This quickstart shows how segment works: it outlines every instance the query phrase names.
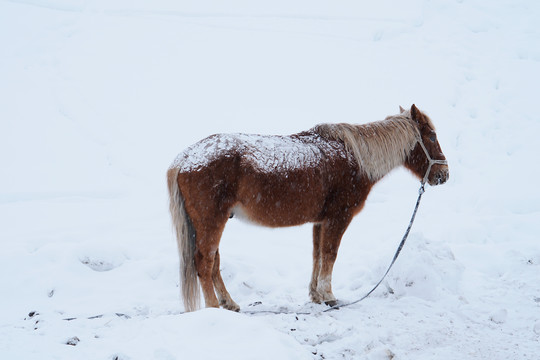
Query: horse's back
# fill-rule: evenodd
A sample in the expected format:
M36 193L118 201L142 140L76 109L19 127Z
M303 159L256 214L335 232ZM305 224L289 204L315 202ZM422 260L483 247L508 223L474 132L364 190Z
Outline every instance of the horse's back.
M251 166L258 172L266 173L285 172L293 170L319 166L324 149L321 149L322 140L315 141L314 137L291 135L293 136L243 134L214 134L189 147L178 156L171 167L177 167L182 172L196 171L208 166L213 162L227 158L238 157L245 167Z

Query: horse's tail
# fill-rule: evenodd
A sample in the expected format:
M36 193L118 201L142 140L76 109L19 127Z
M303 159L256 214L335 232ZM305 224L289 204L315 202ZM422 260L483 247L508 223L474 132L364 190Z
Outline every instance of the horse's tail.
M200 301L200 293L198 277L194 259L196 244L196 233L190 218L185 209L183 196L178 185L178 178L179 168L175 167L171 167L167 173L170 207L170 213L172 218L172 222L177 240L180 257L180 279L185 310L192 311L198 309Z

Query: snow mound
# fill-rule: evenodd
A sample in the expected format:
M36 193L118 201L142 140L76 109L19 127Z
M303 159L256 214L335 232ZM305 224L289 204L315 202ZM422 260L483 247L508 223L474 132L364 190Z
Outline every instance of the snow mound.
M429 301L435 301L449 295L457 294L463 270L463 265L455 259L454 255L449 247L443 243L429 240L420 235L412 237L406 248L390 274L387 283L396 297L413 296Z

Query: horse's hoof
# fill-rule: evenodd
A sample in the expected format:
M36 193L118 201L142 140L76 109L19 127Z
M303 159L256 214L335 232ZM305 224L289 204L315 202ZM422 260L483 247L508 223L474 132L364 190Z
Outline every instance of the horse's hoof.
M235 303L231 304L224 304L223 307L224 309L236 312L240 312L240 306Z
M330 301L325 301L325 304L328 306L333 307L337 305L338 303L338 301L336 300L328 300Z

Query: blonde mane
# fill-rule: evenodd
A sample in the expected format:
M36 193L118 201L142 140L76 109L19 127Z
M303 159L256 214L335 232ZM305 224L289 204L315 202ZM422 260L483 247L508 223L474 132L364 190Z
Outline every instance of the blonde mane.
M418 128L409 111L405 111L398 115L390 116L384 120L361 125L342 124L320 124L313 128L314 132L327 139L342 141L346 149L354 158L359 166L360 171L366 174L370 180L376 181L383 177L394 168L403 164L406 158L415 145L420 135Z

